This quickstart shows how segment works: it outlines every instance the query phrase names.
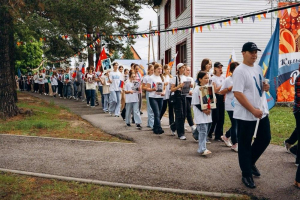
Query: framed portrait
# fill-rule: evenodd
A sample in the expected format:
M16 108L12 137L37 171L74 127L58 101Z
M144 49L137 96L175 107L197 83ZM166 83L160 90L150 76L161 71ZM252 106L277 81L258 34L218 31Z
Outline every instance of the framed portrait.
M157 82L156 87L156 92L157 94L161 94L163 91L163 83L161 82Z
M199 88L200 92L199 90L200 97L199 95L200 101L200 102L202 109L208 109L206 108L210 107L210 109L215 109L216 107L216 99L213 86L202 86ZM208 105L209 103L209 106Z
M182 89L182 94L185 95L189 93L190 89L191 81L187 81L183 82L184 84L184 85Z
M103 71L103 73L106 73L108 70L111 71L112 67L110 58L106 58L108 59L101 60L102 67Z
M132 89L134 93L138 93L140 89L140 83L138 81L134 81L136 82L133 82L133 88Z

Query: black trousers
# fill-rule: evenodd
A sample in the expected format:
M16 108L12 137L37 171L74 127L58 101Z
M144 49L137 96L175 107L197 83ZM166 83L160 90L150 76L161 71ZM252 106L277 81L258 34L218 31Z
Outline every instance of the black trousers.
M169 125L170 125L174 123L174 115L173 106L171 102L170 103L170 99L165 99L167 100L163 100L163 106L160 114L160 118L161 120L168 106L169 123Z
M63 83L60 81L58 81L58 93L61 98L63 95Z
M237 119L238 140L239 148L238 154L239 162L243 177L247 177L252 176L251 170L251 166L254 165L270 143L271 137L270 128L270 124L268 116L267 116L260 120L257 132L257 135L252 144L252 140L256 124L256 121L246 121Z
M210 130L208 134L208 137L212 138L212 134L214 131L215 135L215 140L219 140L223 134L223 129L225 113L224 95L215 94L217 102L216 103L216 109L212 109L212 124Z
M172 125L171 123L171 127L170 127L172 131L177 131L178 138L184 135L185 133L184 126L186 114L186 107L185 105L186 97L185 95L181 95L181 96L176 98L175 102L173 102L173 106L175 115L175 121Z
M194 125L191 109L191 102L192 98L190 97L186 97L186 118L188 122L189 126L193 126Z
M45 93L48 94L49 94L49 84L48 83L44 83L45 87Z
M299 144L300 140L300 111L299 111L295 113L294 112L294 116L296 120L296 131L298 142L297 154L296 163L300 164L299 163L300 157L300 150L299 146L300 142ZM298 165L297 171L296 174L296 179L294 179L298 182L300 182L300 165Z

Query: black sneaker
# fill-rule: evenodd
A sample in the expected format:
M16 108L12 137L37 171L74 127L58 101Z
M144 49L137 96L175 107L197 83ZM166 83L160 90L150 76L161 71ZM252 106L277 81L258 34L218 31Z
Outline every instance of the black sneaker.
M142 128L139 123L138 125L137 123L136 128L138 129L142 129Z
M252 164L251 171L254 176L260 176L261 175L259 171L254 164L253 166Z
M130 127L132 125L129 124L125 124Z
M289 149L289 150L292 155L296 158L297 156L297 147L299 146L295 145L293 146Z

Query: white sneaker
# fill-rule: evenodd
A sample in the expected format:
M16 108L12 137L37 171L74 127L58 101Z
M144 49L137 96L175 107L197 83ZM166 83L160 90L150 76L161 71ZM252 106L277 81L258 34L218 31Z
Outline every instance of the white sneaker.
M182 140L186 140L186 137L184 136L182 136L178 139Z
M184 130L187 131L188 130L185 126Z
M232 145L231 150L236 151L234 152L238 152L238 143L234 144L236 145Z
M221 138L224 142L226 146L231 147L232 147L232 145L229 139L225 136L221 136Z
M205 156L206 155L213 153L212 152L206 149L201 155Z
M171 134L172 136L176 136L176 131L172 131L171 129Z

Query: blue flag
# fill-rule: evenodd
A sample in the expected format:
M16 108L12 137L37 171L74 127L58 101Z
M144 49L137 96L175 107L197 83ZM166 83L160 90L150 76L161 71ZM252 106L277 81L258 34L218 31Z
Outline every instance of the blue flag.
M267 100L269 109L271 109L275 104L277 97L278 77L279 47L279 18L278 18L276 23L276 27L272 36L268 43L262 56L260 60L259 64L262 68L264 75L266 79L269 79L270 88L269 92L265 92Z

